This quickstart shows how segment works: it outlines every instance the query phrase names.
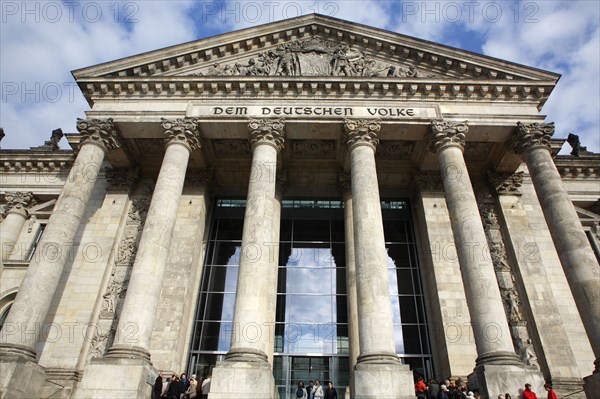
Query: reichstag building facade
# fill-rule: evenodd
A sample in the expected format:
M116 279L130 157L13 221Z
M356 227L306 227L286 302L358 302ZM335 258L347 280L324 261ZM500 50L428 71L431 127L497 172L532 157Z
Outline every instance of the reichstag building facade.
M559 132L539 112L560 78L557 74L321 15L308 15L199 40L74 71L74 78L91 107L72 134L56 129L45 144L26 150L0 151L2 192L0 307L0 398L148 398L158 371L211 377L210 399L291 398L299 380L331 381L345 398L413 398L415 378L462 378L487 399L509 392L515 399L527 381L540 396L545 382L551 382L560 396L599 398L600 372L600 155L588 152L575 135ZM572 155L556 155L564 144Z

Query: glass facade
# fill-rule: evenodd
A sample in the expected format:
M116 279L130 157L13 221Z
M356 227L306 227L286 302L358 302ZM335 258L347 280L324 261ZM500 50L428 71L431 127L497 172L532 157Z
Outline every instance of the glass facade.
M283 200L281 218L275 335L273 339L274 351L274 377L282 398L291 397L299 380L306 382L310 380L332 381L341 396L349 380L349 350L346 290L344 220L343 202L338 200ZM216 202L211 225L189 360L189 373L206 376L216 362L226 354L230 347L234 304L241 245L245 200L220 199ZM426 377L432 375L431 356L419 269L410 214L407 201L382 201L386 245L388 252L388 271L397 353L415 372Z

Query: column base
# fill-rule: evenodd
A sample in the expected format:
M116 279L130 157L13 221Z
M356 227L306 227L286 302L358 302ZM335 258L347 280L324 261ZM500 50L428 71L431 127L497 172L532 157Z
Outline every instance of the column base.
M73 397L90 399L99 398L150 398L152 389L157 373L152 364L148 361L139 357L133 358L103 357L105 358L94 358L87 367L82 381L79 385Z
M472 374L468 375L468 385L470 390L478 390L484 397L491 398L496 398L501 394L509 393L514 398L521 398L525 383L531 384L532 390L537 393L538 397L544 396L545 390L543 387L545 380L543 375L535 366L528 366L523 364L517 365L484 364L476 366Z
M270 364L266 362L253 362L229 360L225 360L216 363L212 373L211 382L211 386L209 395L211 399L280 399L276 387Z
M587 399L600 399L600 372L596 372L591 375L584 378L584 388L585 394Z
M46 378L45 369L27 356L20 355L9 351L5 351L3 347L0 353L0 399L28 399L41 396L43 385Z
M414 399L414 384L413 375L408 365L404 365L399 363L358 363L355 365L353 387L354 387L353 397L361 399Z

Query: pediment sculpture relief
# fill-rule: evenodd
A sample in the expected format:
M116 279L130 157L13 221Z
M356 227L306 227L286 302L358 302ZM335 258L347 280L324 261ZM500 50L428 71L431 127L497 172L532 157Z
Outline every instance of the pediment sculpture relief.
M238 63L231 65L223 65L215 63L209 67L206 73L196 73L191 75L200 76L335 76L378 77L435 77L436 75L424 73L412 65L401 65L385 64L374 59L364 52L346 44L314 38L300 40L296 40L280 45L274 50L269 50L258 53L257 58L250 58L246 64Z

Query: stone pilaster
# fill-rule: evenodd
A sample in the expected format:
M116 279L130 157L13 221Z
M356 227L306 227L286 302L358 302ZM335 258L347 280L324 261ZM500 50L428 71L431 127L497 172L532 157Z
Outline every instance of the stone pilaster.
M595 355L595 369L594 374L600 387L600 268L575 210L552 159L550 148L550 141L554 131L554 123L543 124L535 123L526 125L519 122L515 131L512 146L517 153L521 154L526 164L557 251Z
M277 287L272 285L274 279L268 276L274 271L274 261L272 256L274 243L274 234L276 219L275 202L277 159L278 152L284 147L284 121L280 119L251 119L248 124L252 151L252 167L248 190L242 237L242 244L233 321L233 331L230 350L226 356L226 360L218 363L214 370L211 386L211 398L221 399L237 397L248 397L248 392L252 392L251 397L272 398L276 395L274 380L268 360L268 346L272 344L267 332L269 322L275 318L268 313L275 310L272 305Z
M390 302L387 272L387 259L375 158L375 151L379 140L377 135L381 127L378 120L344 120L345 139L350 159L354 238L360 351L355 368L354 376L355 396L362 398L378 398L382 396L398 398L407 398L414 395L412 391L412 374L400 364L396 351Z
M6 205L4 211L6 216L4 221L0 225L0 246L2 253L2 261L7 261L14 251L17 240L25 222L29 217L28 207L29 208L37 203L32 192L5 193Z
M338 173L338 189L344 202L344 218L346 262L346 284L348 315L349 353L350 375L350 386L351 394L354 394L354 369L356 365L357 359L360 354L360 346L358 320L358 309L357 284L355 258L354 239L353 211L351 181L351 176L347 173Z
M516 394L518 387L517 373L522 373L524 366L515 352L511 340L510 330L505 315L502 301L477 204L463 154L468 126L467 122L432 121L430 126L429 147L438 156L448 210L464 284L478 356L474 375L470 376L471 383L478 385L481 392L490 397L496 397L502 390Z
M31 375L27 377L29 371L40 375L40 371L34 371L36 354L35 346L43 323L47 315L78 229L106 152L120 145L117 131L111 119L103 120L94 119L88 120L78 119L77 128L81 134L79 152L41 239L38 245L39 257L33 257L5 324L17 326L18 334L11 335L3 334L0 348L1 364L0 397L7 395L14 397L30 397L37 396L45 378L41 377L40 384L32 383ZM20 378L28 378L21 382Z

